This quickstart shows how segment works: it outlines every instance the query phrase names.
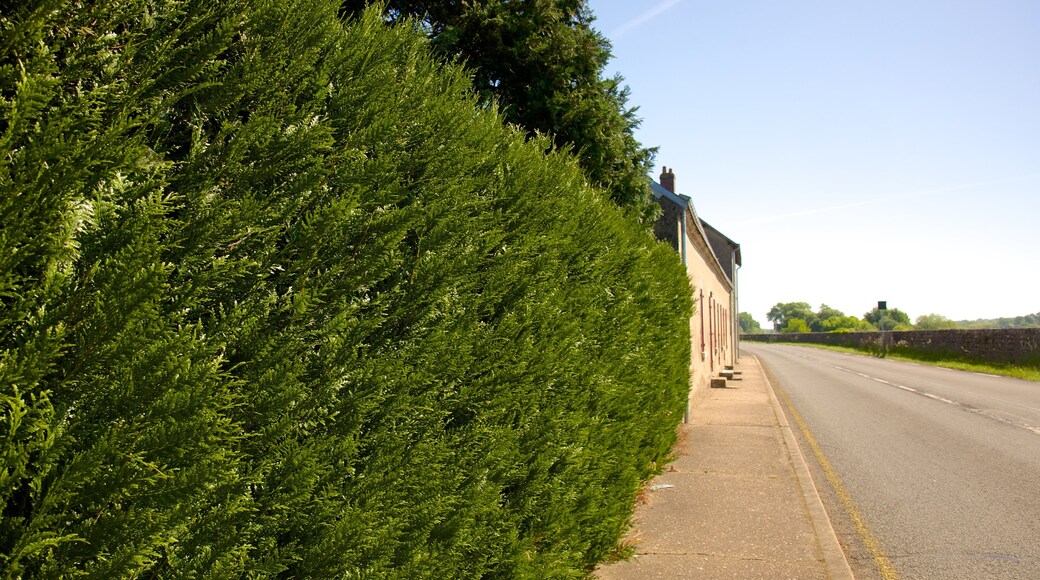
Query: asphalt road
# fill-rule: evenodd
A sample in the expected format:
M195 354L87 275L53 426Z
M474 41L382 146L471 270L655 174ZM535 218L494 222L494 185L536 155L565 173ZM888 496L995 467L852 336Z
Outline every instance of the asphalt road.
M1040 383L795 346L742 343L742 351L759 357L777 391L814 473L814 479L858 578L1040 578Z

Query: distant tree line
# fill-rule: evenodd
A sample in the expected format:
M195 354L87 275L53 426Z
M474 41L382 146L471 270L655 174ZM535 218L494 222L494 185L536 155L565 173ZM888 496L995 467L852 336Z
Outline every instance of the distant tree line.
M775 304L767 314L767 319L773 323L773 331L784 333L819 332L847 332L885 330L931 330L965 328L1021 328L1040 327L1040 313L1008 318L968 321L954 321L942 315L933 313L918 316L912 324L906 313L896 308L886 309L882 318L881 311L876 307L859 317L848 315L823 303L815 313L807 302L790 302ZM760 324L749 313L741 312L740 317L741 331L745 333L759 333L764 332Z
M788 333L811 332L844 332L867 331L881 329L892 330L910 326L910 320L907 314L897 309L889 309L884 312L884 317L876 307L859 317L848 315L841 311L822 303L815 313L807 302L791 302L775 304L767 314L767 319L772 322L774 331Z
M979 319L972 321L963 320L956 322L957 326L963 328L1033 328L1040 327L1040 312L1037 313L1014 317L1005 317L994 319Z

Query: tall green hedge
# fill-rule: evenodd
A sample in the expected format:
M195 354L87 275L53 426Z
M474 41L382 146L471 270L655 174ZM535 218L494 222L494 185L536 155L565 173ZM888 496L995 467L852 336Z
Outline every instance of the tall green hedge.
M528 141L473 98L465 70L439 66L410 29L384 27L377 13L344 25L331 0L113 0L102 2L37 0L3 5L0 21L0 480L0 567L8 577L536 577L582 576L622 534L639 481L667 452L685 404L689 355L689 286L677 256L585 183L574 159Z

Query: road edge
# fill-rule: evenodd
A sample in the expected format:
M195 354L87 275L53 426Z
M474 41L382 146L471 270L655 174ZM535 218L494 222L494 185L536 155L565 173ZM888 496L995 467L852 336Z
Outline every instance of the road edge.
M773 409L779 423L799 483L830 578L846 580L854 580L854 576L844 551L841 547L802 452L781 404L759 358L751 353L744 351L742 355L750 356L761 369Z

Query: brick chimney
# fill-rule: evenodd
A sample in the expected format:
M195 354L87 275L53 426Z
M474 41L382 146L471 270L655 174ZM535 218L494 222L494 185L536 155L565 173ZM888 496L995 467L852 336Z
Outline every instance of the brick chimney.
M664 188L673 193L675 192L675 177L673 171L668 169L667 167L663 167L659 182Z

